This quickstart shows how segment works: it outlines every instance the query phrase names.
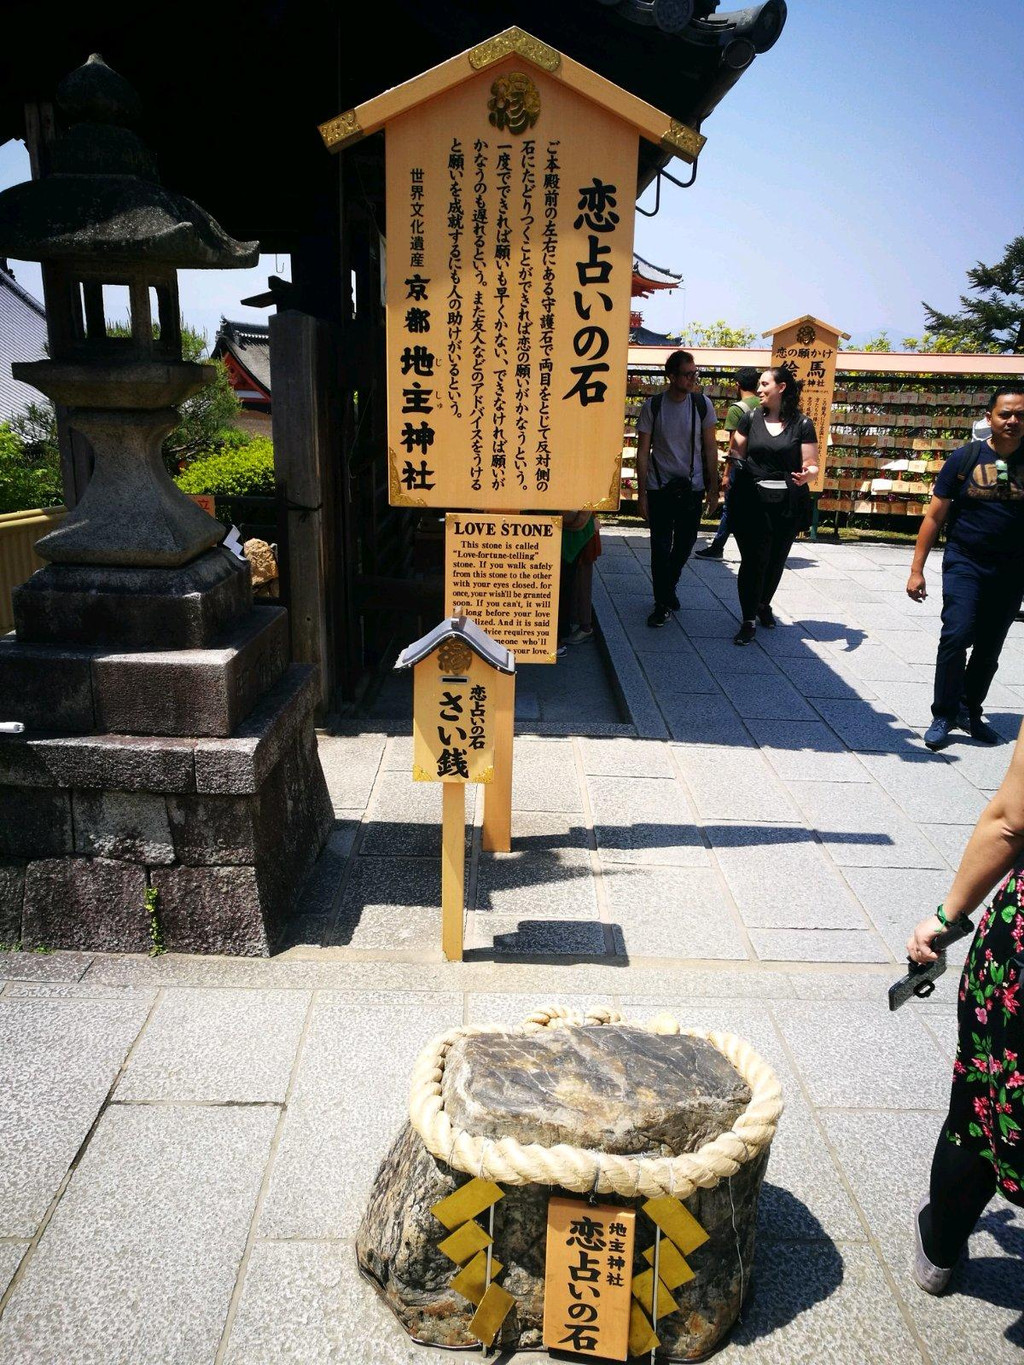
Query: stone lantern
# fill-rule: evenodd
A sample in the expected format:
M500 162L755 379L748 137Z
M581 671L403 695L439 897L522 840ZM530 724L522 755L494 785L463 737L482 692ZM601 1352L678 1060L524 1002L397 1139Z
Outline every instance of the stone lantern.
M161 461L161 441L178 422L177 405L214 379L213 367L182 361L177 269L249 267L257 261L258 243L235 243L199 206L159 185L153 157L130 125L139 119L139 100L130 85L95 54L58 87L58 104L72 125L52 147L51 174L0 194L0 252L10 257L41 262L47 313L50 359L12 366L14 375L68 408L68 421L88 438L97 460L84 496L59 527L38 541L37 552L53 565L14 595L19 639L54 642L75 639L137 645L149 643L156 610L163 644L196 645L198 603L183 600L198 593L208 614L223 624L239 604L245 569L216 550L224 529L173 484ZM124 569L183 569L168 583L174 602L151 606L164 582L154 576L142 601L124 602L139 580ZM113 290L127 287L129 303L129 336L111 333L107 319ZM84 597L90 598L87 623L80 618Z
M133 88L95 54L59 86L58 105L68 126L51 148L48 175L0 193L0 256L41 262L47 311L49 359L12 366L13 374L67 408L69 424L89 438L96 466L82 499L35 548L48 563L14 592L15 632L0 640L0 718L24 722L25 734L0 741L0 939L100 950L148 948L151 930L171 948L248 953L270 952L331 825L330 805L316 752L311 669L289 665L287 612L252 600L249 566L221 545L225 529L176 487L162 463L161 442L178 421L178 405L214 379L213 366L182 361L177 269L249 267L257 260L258 243L236 243L195 203L160 186L153 157L133 128L141 108ZM128 333L108 323L113 296L127 289Z

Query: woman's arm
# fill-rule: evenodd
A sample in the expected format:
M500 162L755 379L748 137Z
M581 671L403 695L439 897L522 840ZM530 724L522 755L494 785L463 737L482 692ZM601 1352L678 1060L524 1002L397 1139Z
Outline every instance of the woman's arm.
M805 484L815 476L818 472L819 447L817 441L801 443L801 469L792 475L793 482L799 486Z
M725 468L722 480L722 492L723 496L730 488L736 470L745 458L748 441L747 435L735 429L732 434L731 443L726 459Z
M1024 847L1024 726L1022 724L1008 770L999 789L982 813L968 843L944 905L944 913L950 922L976 908L1013 865ZM936 915L929 915L916 926L907 944L908 954L917 962L933 962L937 956L930 946L930 940L943 929Z

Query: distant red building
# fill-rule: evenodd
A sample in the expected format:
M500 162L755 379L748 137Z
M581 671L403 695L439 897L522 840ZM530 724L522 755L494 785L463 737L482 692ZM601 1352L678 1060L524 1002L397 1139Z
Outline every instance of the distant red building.
M647 298L657 291L677 288L683 277L655 266L638 255L634 255L633 262L631 297L636 298ZM642 312L632 311L630 317L630 333L629 340L631 345L672 346L673 342L667 335L656 333L642 326Z
M271 405L269 325L263 324L231 321L222 318L212 353L213 358L223 360L228 372L230 382L243 408L236 425L255 434L271 436Z

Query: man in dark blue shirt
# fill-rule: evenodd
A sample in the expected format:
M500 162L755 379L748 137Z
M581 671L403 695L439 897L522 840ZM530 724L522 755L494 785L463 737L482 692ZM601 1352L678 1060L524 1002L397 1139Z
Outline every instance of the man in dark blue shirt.
M994 392L987 414L992 431L987 440L975 440L951 454L939 474L918 535L906 591L913 600L923 601L926 596L924 565L943 525L948 525L944 556L942 625L937 654L931 724L923 739L933 751L944 747L956 725L985 743L996 743L1001 736L982 719L983 703L996 670L1005 636L1024 599L1024 386L1010 385Z

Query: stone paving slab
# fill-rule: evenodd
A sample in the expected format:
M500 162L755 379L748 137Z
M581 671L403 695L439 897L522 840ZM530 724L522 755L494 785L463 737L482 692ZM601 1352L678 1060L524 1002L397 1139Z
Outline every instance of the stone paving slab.
M143 1361L185 1365L215 1359L278 1115L274 1107L113 1106L104 1115L42 1240L22 1270L0 1323L0 1358L8 1365L59 1361L63 1365L143 1365Z
M310 1001L309 992L281 990L251 991L172 989L165 992L131 1058L115 1094L118 1103L159 1100L247 1103L284 1102L293 1060Z
M779 1022L782 1035L803 1076L809 1098L816 1107L898 1109L907 1105L908 1078L912 1078L913 1107L945 1112L949 1102L950 1069L932 1039L915 1016L905 1009L890 1014L886 1000L875 1002L845 1001L796 1003L789 1005Z
M680 867L645 866L609 869L604 879L609 905L609 911L621 952L627 957L661 957L691 959L746 959L749 955L740 923L732 910L728 895L714 872Z
M597 844L604 861L634 861L667 863L699 867L708 865L709 856L696 825L694 813L680 784L672 779L593 776L586 778Z
M718 825L708 831L713 850L746 925L766 929L869 929L869 924L820 844L800 823L775 826L740 823Z
M691 745L672 745L671 751L699 817L703 820L737 820L787 823L797 817L799 812L784 786L779 782L765 759L759 754L746 748L734 752L723 747Z
M63 1001L0 1002L0 1153L0 1237L29 1237L34 1235L115 1080L149 1012L152 996L132 994L119 1001L92 1001L85 1006Z
M30 1245L28 1241L16 1242L12 1241L6 1242L0 1241L0 1299L3 1296Z

